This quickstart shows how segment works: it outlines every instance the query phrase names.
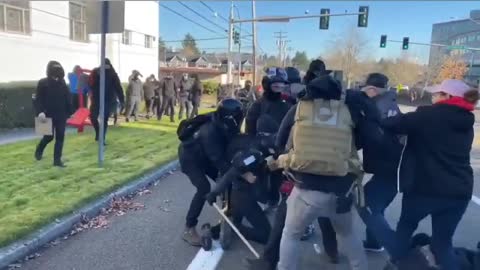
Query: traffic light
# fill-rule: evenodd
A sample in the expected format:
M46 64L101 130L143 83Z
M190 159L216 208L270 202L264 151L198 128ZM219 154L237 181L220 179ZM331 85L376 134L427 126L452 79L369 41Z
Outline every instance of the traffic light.
M239 32L238 32L234 30L233 35L234 44L239 44L240 42L240 36Z
M360 15L359 13L358 20L358 27L367 27L368 25L368 19L369 7L367 6L360 6L359 11Z
M380 44L380 48L386 48L387 39L387 35L382 35L381 37Z
M408 50L409 46L409 39L408 37L404 37L403 40L403 44L402 49L404 50Z
M320 19L320 29L323 30L327 30L329 27L329 22L330 16L321 16ZM330 13L330 9L321 9L320 15L329 15Z

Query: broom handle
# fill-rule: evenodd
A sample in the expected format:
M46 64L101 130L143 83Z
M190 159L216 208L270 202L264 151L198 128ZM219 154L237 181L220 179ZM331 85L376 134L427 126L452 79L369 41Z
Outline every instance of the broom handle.
M257 252L245 238L240 232L238 229L224 213L218 206L216 203L213 203L214 208L215 208L218 212L225 220L244 243L255 256L258 259L260 259L260 255Z

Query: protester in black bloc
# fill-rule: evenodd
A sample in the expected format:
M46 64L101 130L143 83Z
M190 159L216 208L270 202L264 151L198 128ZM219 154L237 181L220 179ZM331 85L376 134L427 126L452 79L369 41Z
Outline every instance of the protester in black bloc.
M389 118L383 121L384 128L398 134L407 135L407 141L400 165L400 187L404 194L402 204L402 210L396 233L397 249L392 256L393 262L398 263L398 268L402 269L402 261L407 260L411 256L409 242L420 221L427 216L431 216L432 222L432 241L430 245L436 261L441 269L458 270L459 266L453 255L452 244L452 239L457 227L465 212L471 198L473 190L473 172L470 162L470 156L474 135L473 126L476 118L472 112L479 98L478 90L473 89L460 80L445 80L440 85L431 89L433 106L421 106L414 112Z
M162 107L158 116L157 116L160 121L164 113L168 110L168 114L170 117L170 122L174 122L174 118L175 114L174 106L175 98L177 94L177 85L173 76L173 74L168 74L163 80L161 84L162 103Z
M148 119L153 115L154 115L156 111L154 107L156 105L155 102L156 92L158 87L158 83L156 79L154 74L151 74L146 80L143 86L144 90L145 105L147 113L147 119Z
M365 186L365 193L366 205L372 215L377 215L384 216L385 209L390 205L397 193L397 167L399 162L402 149L403 148L398 136L387 131L382 131L378 141L371 143L372 147L365 147L363 150L363 164L365 172L373 174L373 176ZM396 91L388 91L388 77L380 73L371 73L367 78L365 86L360 89L376 104L381 118L391 117L401 113L396 100ZM364 247L367 251L380 252L384 249L371 232L367 229L364 243ZM382 230L377 230L377 235ZM373 138L370 135L369 139Z
M308 82L306 94L296 106L292 107L282 122L277 139L277 146L283 146L289 142L288 153L280 156L278 161L281 167L290 169L296 181L295 186L287 202L287 214L285 226L282 236L278 269L284 270L297 269L299 251L298 244L303 233L303 228L319 215L330 218L349 260L352 269L368 269L366 257L360 240L355 236L353 226L353 216L351 211L352 197L349 191L355 181L357 185L362 176L361 166L356 150L361 148L362 139L355 129L366 120L378 121L377 109L369 105L368 98L365 94L358 91L344 91L335 79L326 74L323 62L316 60L312 64L306 76ZM311 132L306 132L303 125L311 127ZM318 67L322 65L324 72L320 72ZM327 134L337 134L331 137Z
M130 117L133 116L135 121L137 121L137 116L139 109L140 111L140 106L141 102L144 97L144 91L143 84L140 77L142 77L141 73L136 70L134 70L129 78L129 83L127 89L128 107L126 111L126 122L129 122Z
M199 114L199 109L203 92L203 87L202 83L199 78L198 75L195 75L193 85L192 85L190 94L189 99L192 105L192 109L190 117L191 119Z
M190 112L192 109L192 103L190 99L191 97L191 90L192 84L188 78L188 74L184 74L181 79L179 85L178 99L180 104L179 113L179 120L183 119L183 116L185 112L186 118L190 118Z
M53 165L59 167L65 167L64 163L61 161L65 135L66 122L69 117L73 113L73 109L70 91L69 90L64 79L65 75L64 70L60 63L56 61L50 61L47 66L47 77L42 79L38 82L36 93L36 105L38 117L44 119L47 117L52 119L53 136L48 135L43 137L37 146L35 153L35 158L41 161L45 147L55 138L54 155L54 160Z
M119 107L124 107L125 102L125 98L119 77L118 76L109 59L105 59L105 92L104 115L104 140L107 132L108 124L108 119L109 117L115 102L119 101L121 106ZM91 75L93 80L92 82L92 100L90 109L91 113L91 118L92 124L95 130L95 140L98 141L99 137L99 122L98 118L100 113L100 67L94 69Z
M210 191L210 184L208 178L215 180L219 173L223 174L229 169L230 165L229 161L226 157L226 150L230 140L240 132L240 127L243 120L242 105L240 102L234 99L226 99L220 102L215 112L207 115L200 115L192 119L182 121L177 132L181 141L178 152L179 159L182 172L187 175L192 184L196 187L197 191L193 198L188 211L186 219L186 228L183 234L183 239L190 244L196 246L201 246L200 238L196 230L196 226L198 222L198 218L203 208L205 201L205 197Z

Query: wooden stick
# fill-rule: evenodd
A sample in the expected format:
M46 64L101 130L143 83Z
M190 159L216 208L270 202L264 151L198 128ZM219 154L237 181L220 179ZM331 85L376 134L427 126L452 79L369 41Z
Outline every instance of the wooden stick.
M249 249L254 255L257 259L260 259L260 255L257 252L245 238L240 232L236 226L233 223L218 206L216 203L212 203L214 207L230 226L233 230L240 238Z

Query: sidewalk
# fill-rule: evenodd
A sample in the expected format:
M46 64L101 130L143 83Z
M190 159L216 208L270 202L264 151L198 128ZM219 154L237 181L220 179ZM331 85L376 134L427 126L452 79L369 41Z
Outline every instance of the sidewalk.
M3 131L0 131L0 145L4 145L13 143L18 142L40 138L43 136L36 135L34 129L32 128L26 128L24 129L19 129ZM75 128L67 128L66 132L69 133L73 133L77 131L77 129Z

